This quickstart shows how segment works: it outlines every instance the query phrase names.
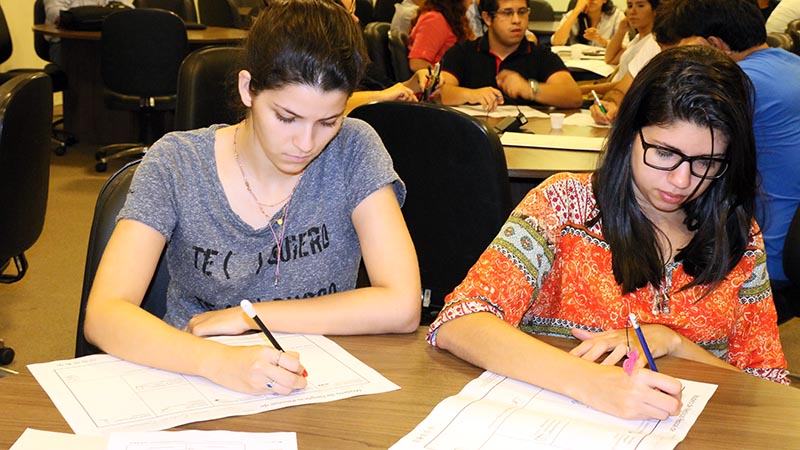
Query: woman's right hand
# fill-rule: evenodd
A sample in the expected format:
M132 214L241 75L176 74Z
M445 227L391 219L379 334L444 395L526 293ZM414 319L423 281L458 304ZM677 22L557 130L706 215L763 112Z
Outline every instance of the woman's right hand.
M283 352L267 346L231 346L220 344L210 356L204 360L204 365L200 371L203 376L213 382L227 388L252 395L275 394L288 394L297 389L306 388L306 371L300 362L298 352Z
M682 385L679 380L671 376L646 369L636 369L629 375L621 368L614 366L606 366L598 365L599 373L586 378L587 383L581 385L582 394L574 396L590 407L625 419L640 420L647 420L652 419L663 420L680 413L682 406Z
M614 103L601 100L601 102L606 110L605 115L599 108L596 103L593 103L590 108L590 112L593 119L597 124L609 125L613 121L617 114L618 110L618 106Z

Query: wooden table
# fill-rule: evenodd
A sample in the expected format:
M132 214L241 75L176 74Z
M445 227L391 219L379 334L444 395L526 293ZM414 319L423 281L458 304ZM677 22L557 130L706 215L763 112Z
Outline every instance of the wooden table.
M82 143L103 144L138 141L138 118L136 113L107 109L103 99L103 87L100 62L100 41L101 33L97 31L77 31L60 29L52 24L33 25L33 32L61 38L61 50L69 85L68 89L63 93L63 109L65 129L75 134ZM230 45L240 42L247 34L246 30L216 27L209 27L201 30L187 30L187 36L191 50L210 45Z
M591 151L565 150L539 148L504 146L509 175L511 178L534 179L542 179L559 172L589 172L596 169L600 153ZM584 126L564 125L561 130L551 130L549 118L532 118L522 127L522 131L531 131L538 134L554 134L570 136L593 137L606 137L609 128L603 128ZM491 127L501 119L490 119L486 121ZM577 112L576 110L563 111L568 115Z
M425 328L420 328L415 334L347 337L333 337L335 341L348 351L401 387L398 391L352 398L325 403L293 407L256 414L188 424L178 429L219 429L266 432L297 431L299 449L386 449L414 428L443 399L458 392L469 381L483 372L443 351L432 348L424 342ZM800 448L800 390L780 385L745 374L670 357L658 359L661 371L677 377L719 384L718 388L685 440L677 447L681 449L713 449ZM0 417L0 448L8 448L27 427L51 431L72 432L65 421L30 373L25 368L21 374L0 379L0 404L6 408ZM570 348L576 341L546 338L550 342L563 348Z

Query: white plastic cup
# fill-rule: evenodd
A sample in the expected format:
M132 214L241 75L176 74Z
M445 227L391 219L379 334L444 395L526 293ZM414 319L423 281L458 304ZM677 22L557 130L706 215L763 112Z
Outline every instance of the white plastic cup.
M573 46L571 48L571 59L574 60L580 60L582 57L582 51L579 47Z
M563 113L552 113L548 116L550 117L551 127L553 129L561 129L565 118L565 114Z

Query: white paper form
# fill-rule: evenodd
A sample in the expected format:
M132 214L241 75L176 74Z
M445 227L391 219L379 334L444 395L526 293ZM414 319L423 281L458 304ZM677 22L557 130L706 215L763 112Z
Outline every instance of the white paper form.
M450 107L471 116L480 117L486 117L501 118L509 116L517 116L520 111L528 118L549 118L548 114L535 109L529 106L523 105L516 106L507 104L505 105L499 105L493 112L488 112L480 105L470 105L452 106Z
M498 375L487 371L471 382L458 394L442 401L434 409L414 430L392 446L390 450L474 450L551 449L568 450L572 449L661 450L674 448L686 435L715 391L716 385L683 380L683 408L680 414L664 421L652 420L625 420L597 411L569 398L520 381Z
M156 431L192 422L237 415L249 414L291 406L331 401L361 395L375 394L399 389L399 387L325 337L316 335L275 334L285 349L298 352L308 372L307 388L285 396L275 394L254 396L232 391L214 384L202 377L184 375L135 364L106 354L92 355L75 359L28 365L28 368L46 392L76 434L105 434L114 431ZM261 333L216 339L230 345L250 345L269 344Z
M62 450L107 450L107 437L101 436L81 436L72 434L39 430L27 428L12 446L9 450L51 450L55 449Z
M181 431L141 432L117 432L109 434L107 450L297 450L296 432L258 433L223 431L211 431L187 430Z
M500 139L503 146L513 146L539 148L544 148L593 151L598 152L602 149L605 138L601 137L572 136L564 135L557 135L539 134L516 132L504 132Z

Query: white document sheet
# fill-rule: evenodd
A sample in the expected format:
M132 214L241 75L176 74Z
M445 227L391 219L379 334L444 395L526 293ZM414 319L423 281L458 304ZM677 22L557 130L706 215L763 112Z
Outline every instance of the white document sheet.
M171 432L169 431L136 433L132 432L126 432L110 433L107 450L297 450L296 432L268 433L251 433L245 432L188 430Z
M45 431L27 428L12 446L9 450L106 450L108 441L107 437L101 436L75 435L73 434Z
M442 401L434 409L414 430L392 446L390 450L477 450L552 449L567 450L604 449L627 450L657 450L672 449L683 440L715 391L716 385L683 380L683 408L680 414L664 421L652 420L624 420L592 409L572 399L529 384L495 374L487 371L471 382L458 394Z
M201 377L183 375L139 365L106 354L92 355L75 359L28 365L29 369L46 392L76 434L105 434L114 431L157 431L188 423L230 416L256 413L291 406L332 401L355 396L381 393L399 389L399 387L325 337L316 335L275 334L284 349L298 352L308 372L307 388L285 396L276 394L252 396L223 388ZM216 339L230 345L269 345L266 337L261 333Z
M504 132L500 139L503 146L513 146L539 148L544 148L593 151L601 151L605 138L601 137L570 136L564 135L554 135L512 132Z
M589 126L597 128L610 128L610 125L606 124L597 124L591 116L591 112L587 109L581 109L578 113L574 113L566 117L564 121L564 125L583 126Z
M517 116L520 111L528 118L549 118L548 114L535 109L529 106L523 105L518 106L505 104L507 105L499 105L494 112L486 112L481 105L471 105L451 106L451 108L455 109L471 116L480 117L486 117L501 118L509 116Z

